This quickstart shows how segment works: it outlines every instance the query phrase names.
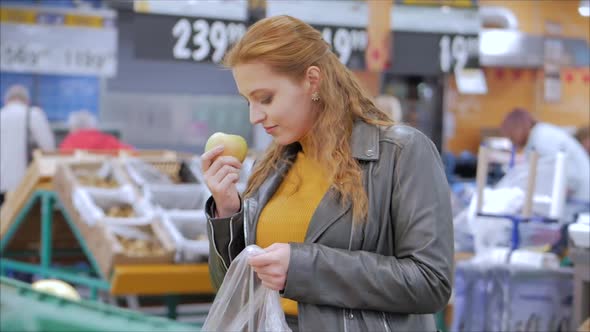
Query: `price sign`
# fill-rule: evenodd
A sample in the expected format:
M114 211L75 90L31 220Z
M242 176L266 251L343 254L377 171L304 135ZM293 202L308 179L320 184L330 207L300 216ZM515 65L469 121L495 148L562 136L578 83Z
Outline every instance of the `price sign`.
M342 63L354 69L364 69L365 65L364 57L368 42L368 38L366 29L346 27L324 26L315 25L313 26L322 33L324 39L331 47Z
M222 61L226 53L246 32L246 26L243 22L227 20L163 15L138 15L135 22L135 47L136 57L161 60L175 60L199 62L209 62L218 63ZM145 34L145 31L150 31L150 34ZM161 47L154 47L154 45L161 45Z
M93 75L111 77L116 74L117 54L117 30L109 28L102 29L90 28L77 28L57 26L10 24L1 24L0 35L2 42L0 46L0 67L1 71L52 74L81 75Z
M468 36L458 35L452 36L448 35L444 35L440 38L439 45L439 58L441 71L447 73L451 71L455 72L460 71L467 67L469 61L479 57L479 41L478 36Z
M459 34L441 34L416 32L394 31L392 37L393 43L391 52L392 56L392 66L389 72L401 75L422 75L426 76L459 71L465 68L479 68L479 38L477 34L457 35Z

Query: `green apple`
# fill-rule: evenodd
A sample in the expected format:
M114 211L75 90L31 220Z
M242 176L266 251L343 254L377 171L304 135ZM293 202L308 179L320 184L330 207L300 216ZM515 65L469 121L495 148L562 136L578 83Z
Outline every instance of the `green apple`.
M54 279L44 279L36 281L32 284L32 288L38 291L49 293L53 295L73 300L80 300L80 296L76 289L64 282L60 280Z
M248 148L246 140L242 136L236 135L226 134L222 132L217 132L210 136L206 143L205 148L205 153L216 147L222 145L224 146L224 151L220 154L223 156L233 156L241 162L243 162L247 154Z

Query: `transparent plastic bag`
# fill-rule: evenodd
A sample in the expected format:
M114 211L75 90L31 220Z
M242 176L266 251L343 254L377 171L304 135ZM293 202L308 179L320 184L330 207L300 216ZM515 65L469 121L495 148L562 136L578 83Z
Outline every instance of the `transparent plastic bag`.
M263 286L250 267L247 262L247 258L265 251L256 245L249 245L234 260L228 270L203 326L202 331L245 331L249 332L260 331L291 331L286 322L283 310L280 304L278 292L269 289Z
M128 159L125 163L126 168L129 175L132 179L137 185L142 186L150 184L173 184L172 180L165 174L160 171L155 167L148 163L138 159Z

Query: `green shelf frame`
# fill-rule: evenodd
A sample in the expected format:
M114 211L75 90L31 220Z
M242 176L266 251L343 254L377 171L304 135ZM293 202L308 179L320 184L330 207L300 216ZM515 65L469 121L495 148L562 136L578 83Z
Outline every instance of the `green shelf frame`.
M45 278L58 278L64 281L88 287L91 292L91 298L94 300L98 299L98 290L110 290L110 283L106 281L93 255L72 219L59 202L59 199L55 192L46 190L38 190L32 195L9 228L5 235L0 240L0 275L5 276L8 270L39 275ZM63 216L76 239L84 256L90 264L90 271L77 271L71 268L64 267L56 268L51 265L54 256L62 256L81 251L54 250L52 243L53 212L56 207ZM40 203L41 213L40 228L41 245L38 253L34 251L7 252L8 245L27 218L32 209L37 203ZM36 256L40 257L40 264L34 264L18 261L11 258Z

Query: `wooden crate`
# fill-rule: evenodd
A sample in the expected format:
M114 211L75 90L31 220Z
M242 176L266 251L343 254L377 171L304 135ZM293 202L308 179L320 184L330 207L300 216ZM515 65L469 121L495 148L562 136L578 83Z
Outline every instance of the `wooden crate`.
M105 160L106 155L92 155L76 152L67 153L53 152L44 152L37 149L34 153L33 161L27 169L22 181L14 191L7 194L5 201L0 211L0 238L4 235L15 220L18 214L36 190L52 190L53 186L53 180L58 164L62 162L73 161L94 161Z
M116 265L164 264L173 263L175 251L175 246L171 238L165 235L153 222L151 225L141 226L135 226L145 231L148 230L155 235L158 241L164 249L164 254L156 256L130 256L124 251L123 247L112 231L109 230L109 226L102 224L96 225L94 235L88 239L87 244L89 248L93 253L104 276L110 279L111 273Z

